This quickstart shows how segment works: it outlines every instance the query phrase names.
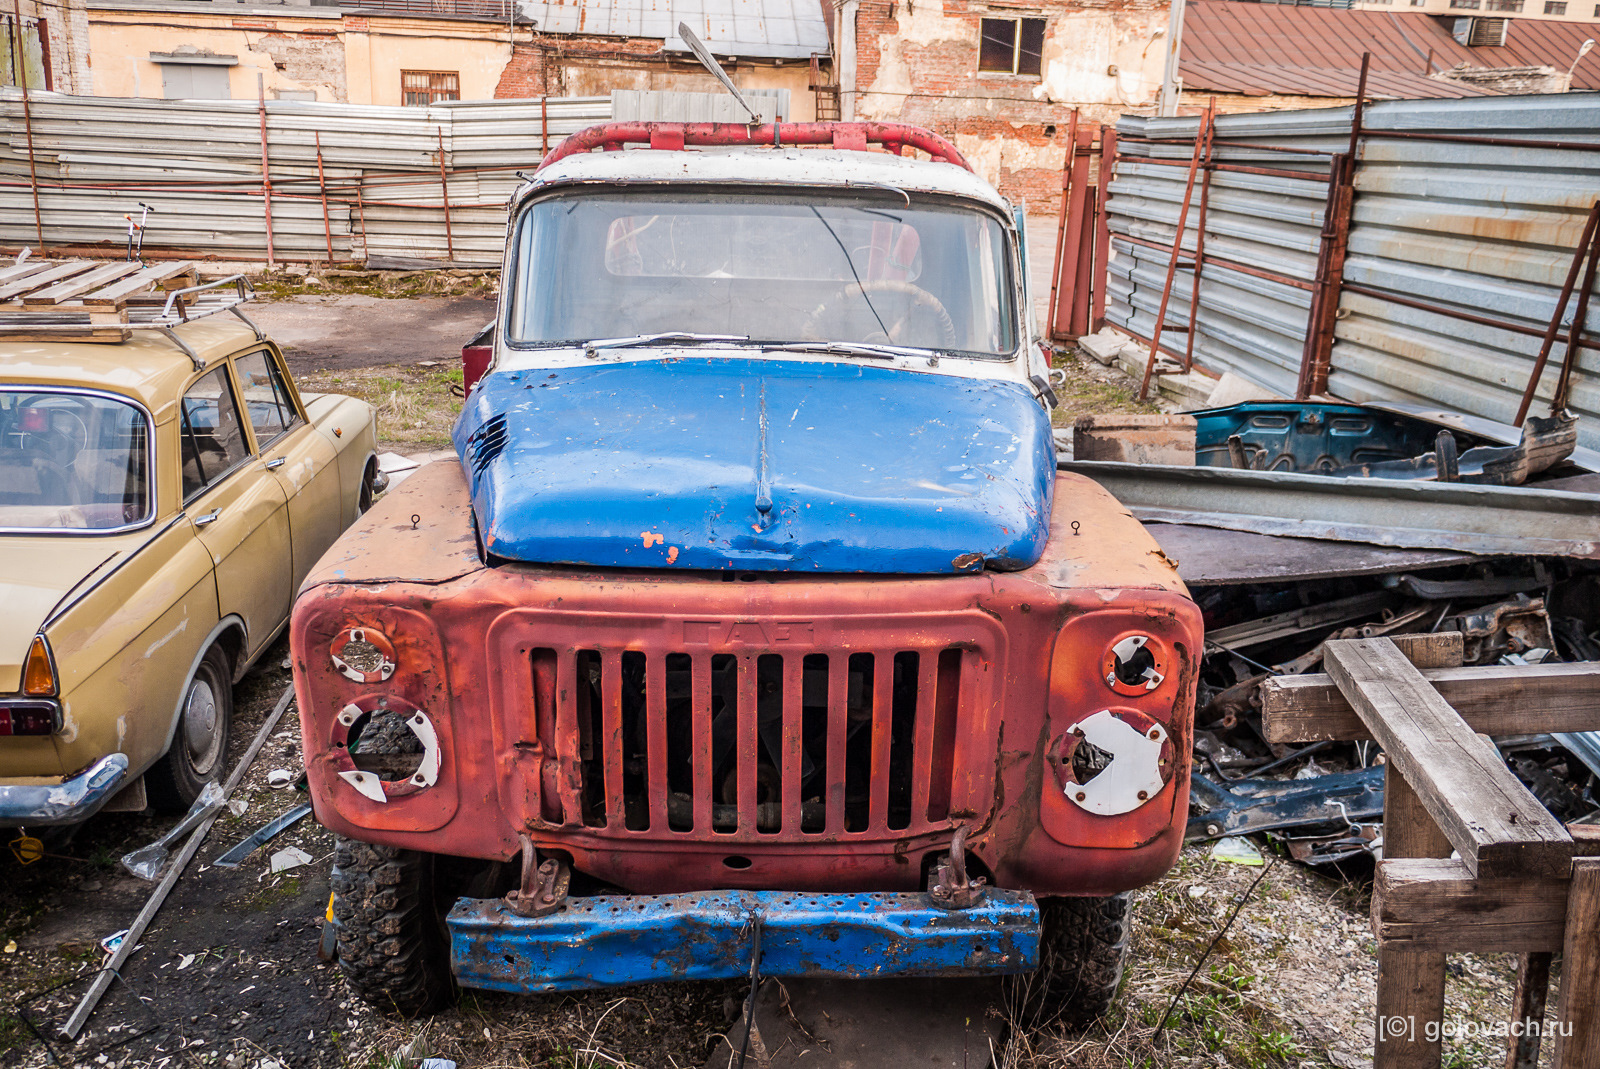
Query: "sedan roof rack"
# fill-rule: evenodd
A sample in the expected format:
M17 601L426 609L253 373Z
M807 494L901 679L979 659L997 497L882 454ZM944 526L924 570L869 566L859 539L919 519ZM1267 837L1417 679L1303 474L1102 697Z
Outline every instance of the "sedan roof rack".
M195 261L178 261L147 266L136 261L100 261L81 259L60 261L35 260L0 268L0 339L35 341L71 340L113 343L125 341L138 329L158 330L170 337L200 367L204 363L172 330L178 325L225 311L233 313L262 337L261 331L238 308L255 296L245 276L236 275L197 285Z

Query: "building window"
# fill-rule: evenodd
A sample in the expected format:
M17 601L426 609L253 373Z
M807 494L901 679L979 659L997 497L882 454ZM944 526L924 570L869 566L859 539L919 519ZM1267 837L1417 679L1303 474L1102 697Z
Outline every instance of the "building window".
M1449 6L1453 9L1478 9L1480 6L1480 0L1450 0Z
M979 71L1039 76L1042 69L1042 53L1046 23L1046 19L1005 19L983 18L981 22L981 36L979 62Z
M1486 9L1496 11L1517 13L1523 11L1524 5L1524 0L1487 0Z
M1544 14L1549 15L1566 15L1567 3L1563 0L1546 0L1544 7Z
M230 68L238 65L238 56L216 54L185 46L172 53L149 53L150 61L161 67L163 84L163 96L168 99L230 99Z
M430 104L439 101L460 100L459 77L458 72L418 71L402 71L402 88L403 104L409 106Z

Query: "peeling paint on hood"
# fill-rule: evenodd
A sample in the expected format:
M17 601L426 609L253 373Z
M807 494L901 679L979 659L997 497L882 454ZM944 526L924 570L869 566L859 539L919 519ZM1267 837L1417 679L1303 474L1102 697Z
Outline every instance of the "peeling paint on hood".
M642 568L929 574L1024 568L1037 561L1044 548L1055 468L1048 415L1022 384L835 363L735 358L671 358L654 361L493 373L472 394L454 432L485 546L492 555L517 561Z

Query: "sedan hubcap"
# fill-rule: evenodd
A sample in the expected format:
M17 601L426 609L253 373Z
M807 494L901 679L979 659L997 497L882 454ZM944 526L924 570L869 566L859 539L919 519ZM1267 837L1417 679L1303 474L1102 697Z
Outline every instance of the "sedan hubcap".
M218 747L218 703L212 687L206 680L196 680L192 686L185 707L183 729L186 752L194 769L202 774L209 772L216 761Z

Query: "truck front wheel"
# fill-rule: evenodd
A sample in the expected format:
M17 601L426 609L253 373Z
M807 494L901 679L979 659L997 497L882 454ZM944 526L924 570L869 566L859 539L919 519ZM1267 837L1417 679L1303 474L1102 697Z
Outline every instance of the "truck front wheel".
M1029 1023L1059 1022L1075 1030L1086 1026L1109 1011L1123 975L1131 944L1132 898L1127 892L1103 898L1071 897L1040 899L1041 925L1040 966L1032 973L1014 977L1010 1000L1013 1012Z
M450 1003L454 993L448 958L448 940L436 891L434 855L340 838L336 843L332 880L339 961L347 980L363 999L380 1009L409 1018L431 1013Z

